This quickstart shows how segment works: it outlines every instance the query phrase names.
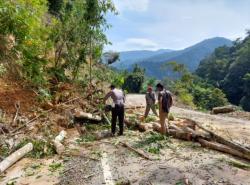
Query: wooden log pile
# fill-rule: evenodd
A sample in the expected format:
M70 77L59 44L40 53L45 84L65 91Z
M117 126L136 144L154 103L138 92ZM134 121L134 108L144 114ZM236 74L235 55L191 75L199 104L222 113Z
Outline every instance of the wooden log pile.
M236 111L234 110L236 109L232 106L225 106L223 107L214 107L212 110L212 114L218 114L223 113L221 114L225 113L228 113Z
M183 140L196 142L200 143L202 147L205 147L214 150L222 152L241 158L245 159L250 161L250 149L246 148L246 147L228 140L205 128L193 120L189 119L181 118L183 119L178 119L174 121L170 122L168 135L169 135L175 138ZM143 131L153 130L157 132L161 132L161 127L159 123L149 123L143 124L136 122L137 123L132 123L128 121L125 121L125 124L129 127L130 127Z

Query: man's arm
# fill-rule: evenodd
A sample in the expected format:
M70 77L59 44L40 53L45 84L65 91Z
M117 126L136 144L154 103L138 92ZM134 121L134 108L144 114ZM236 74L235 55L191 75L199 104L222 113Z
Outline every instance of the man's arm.
M156 96L154 92L152 93L153 97L153 101L155 104L156 100Z
M112 91L111 91L109 92L105 95L105 96L103 100L103 103L106 104L107 99L112 95Z
M163 111L162 110L162 95L163 94L159 93L158 100L159 108L159 112Z
M147 92L145 96L146 104L148 104L148 96Z
M126 96L125 91L121 91L123 92L123 98L124 104L126 100Z

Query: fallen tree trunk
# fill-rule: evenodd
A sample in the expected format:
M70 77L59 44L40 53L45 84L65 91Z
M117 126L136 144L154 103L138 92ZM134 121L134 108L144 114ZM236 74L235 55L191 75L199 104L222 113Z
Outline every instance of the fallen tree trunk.
M153 130L157 132L161 132L161 125L158 123L153 123Z
M211 131L210 131L197 123L196 122L197 127L198 127L211 135L211 139L212 138L219 143L226 145L229 147L230 147L235 150L239 151L245 154L250 156L250 150L243 146L240 146L240 145L227 140Z
M188 119L184 118L181 119L177 118L176 120L172 121L170 121L170 126L171 124L175 125L180 128L184 128L188 127L194 130L196 130L195 125L196 124L192 121Z
M225 106L223 107L214 107L212 110L212 114L227 113L234 112L235 110L236 109L232 106Z
M27 144L18 150L13 153L2 161L0 164L0 175L3 172L19 160L23 157L28 153L33 150L33 144L31 143L29 143Z
M140 124L141 123L137 124L139 130L143 132L150 130L154 129L153 128L153 127L152 123L148 123Z
M170 124L169 127L169 129L173 129L181 132L183 130L174 124Z
M102 119L100 116L91 114L92 113L88 113L81 111L76 111L75 115L74 116L78 119L85 119L99 122L103 120Z
M168 133L169 135L174 137L174 138L190 141L195 139L195 136L192 135L192 133L186 132L176 126L174 126L172 125L170 129L169 127L169 133ZM156 123L154 123L153 126L153 130L157 132L161 132L161 128L160 124Z
M249 160L250 160L250 155L245 154L240 152L225 145L218 143L208 141L200 138L199 140L198 138L198 142L202 145L201 146L211 149L215 150L229 154L242 158Z
M54 140L54 143L53 141L57 154L61 155L65 150L65 148L63 144L62 143L65 138L67 134L63 129L59 134Z
M187 126L185 127L184 128L183 124L181 128L174 124L170 124L169 128L169 135L175 138L190 141L198 141L202 146L226 153L246 159L250 160L250 150L245 147L227 140L223 138L201 126L194 121L192 120L187 120L195 124L196 126L205 131L205 135L204 133L199 133ZM153 130L157 132L161 132L161 125L158 123L153 123L152 126L153 126Z

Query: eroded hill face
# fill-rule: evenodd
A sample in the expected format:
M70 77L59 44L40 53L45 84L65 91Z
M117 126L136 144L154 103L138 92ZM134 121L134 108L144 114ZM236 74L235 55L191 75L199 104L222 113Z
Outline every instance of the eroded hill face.
M35 92L27 88L25 88L18 82L13 81L6 79L0 78L0 109L6 113L8 114L12 114L16 112L15 104L20 101L20 111L23 112L28 112L32 111L37 104L37 101Z

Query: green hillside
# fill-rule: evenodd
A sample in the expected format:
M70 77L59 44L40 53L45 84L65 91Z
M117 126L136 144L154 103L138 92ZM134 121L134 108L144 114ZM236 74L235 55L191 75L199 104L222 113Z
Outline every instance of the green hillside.
M120 55L120 60L118 64L114 64L113 66L119 69L125 69L132 70L134 64L138 64L140 67L145 68L147 76L154 77L159 79L163 79L164 77L169 76L173 77L174 74L171 71L164 68L163 65L168 62L175 61L178 63L183 64L191 71L195 71L198 66L200 61L213 52L215 48L226 45L227 46L231 46L232 42L227 39L219 37L215 37L217 38L208 39L201 42L185 49L176 51L163 50L159 50L157 55L157 51L149 54L153 55L149 57L145 57L144 52L141 56L139 55L143 53L136 52L137 55L131 55L131 53L121 52ZM131 57L127 57L129 53Z
M234 42L232 47L223 47L217 48L213 54L207 58L201 61L200 65L196 71L196 74L205 79L210 83L213 84L222 89L227 96L228 100L232 103L238 105L240 104L246 110L250 111L250 32L248 32L248 36L242 40L238 40Z

